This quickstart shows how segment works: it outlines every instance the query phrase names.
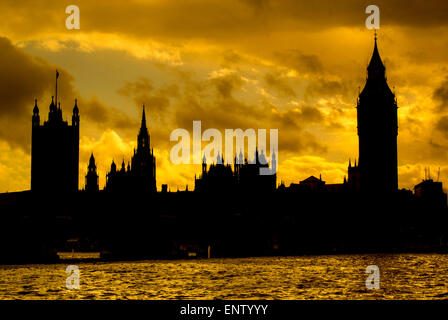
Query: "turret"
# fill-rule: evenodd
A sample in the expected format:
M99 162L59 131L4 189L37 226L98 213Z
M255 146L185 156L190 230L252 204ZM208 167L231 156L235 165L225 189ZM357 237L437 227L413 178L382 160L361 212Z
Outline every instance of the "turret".
M62 116L62 112L60 104L60 101L58 104L57 114L57 118L59 122L62 122L63 120Z
M98 176L96 170L96 166L94 157L92 152L90 159L89 160L88 171L86 177L85 176L86 182L86 188L85 186L86 191L90 192L97 191L99 190L98 181Z
M33 109L32 124L33 127L38 127L40 125L40 121L39 110L37 104L37 99L35 99L35 105Z
M54 122L52 121L56 120L57 108L54 102L54 96L52 96L52 100L50 104L49 109L48 122Z
M90 159L89 160L88 170L89 172L96 171L96 167L95 160L92 152Z
M111 166L111 170L110 171L111 173L115 173L116 171L116 165L113 159Z
M56 112L57 110L56 104L55 104L54 100L54 96L52 96L52 100L49 107L49 112Z
M75 99L75 104L73 109L72 122L72 126L79 126L79 110L77 104L77 99Z

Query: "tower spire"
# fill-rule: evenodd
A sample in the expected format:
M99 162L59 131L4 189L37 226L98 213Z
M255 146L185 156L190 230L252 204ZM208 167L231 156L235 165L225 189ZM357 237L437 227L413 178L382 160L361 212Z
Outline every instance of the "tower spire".
M145 106L143 105L142 119L141 122L141 129L146 129L146 119L145 110Z
M91 168L95 168L96 170L95 159L93 153L92 151L91 156L89 160L89 169Z
M49 109L50 109L50 112L54 112L55 110L54 96L52 96L52 101L51 101Z
M142 118L141 123L141 127L139 131L138 138L138 151L144 149L148 150L148 152L150 152L150 148L149 147L150 143L149 139L149 135L146 124L146 121L145 108L143 104Z
M35 105L33 109L33 113L36 114L40 113L39 112L38 106L37 103L37 99L35 99Z
M374 48L372 56L369 64L367 68L368 72L368 79L379 78L384 78L385 76L385 67L380 56L377 43L377 36L376 31L375 29L374 44Z

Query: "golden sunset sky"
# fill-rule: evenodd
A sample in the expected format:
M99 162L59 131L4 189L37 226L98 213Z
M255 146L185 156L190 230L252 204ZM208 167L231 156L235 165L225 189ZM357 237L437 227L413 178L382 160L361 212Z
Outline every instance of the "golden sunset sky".
M400 188L411 188L424 177L424 168L430 166L432 175L436 177L440 166L440 178L446 185L448 177L448 1L381 1L221 0L170 1L166 0L90 1L0 1L0 193L30 189L30 167L31 115L37 97L42 121L47 119L49 106L54 90L55 69L59 70L59 95L64 119L70 120L75 97L78 101L81 119L80 142L80 188L84 188L84 178L90 153L96 156L101 189L112 160L128 162L136 145L142 106L146 106L151 143L157 158L157 186L167 183L172 190L194 187L194 175L200 172L199 165L173 165L169 159L169 150L175 144L168 139L172 130L183 127L192 133L192 120L202 120L202 128L235 129L279 129L279 155L278 180L289 184L320 173L327 183L342 183L349 160L358 157L358 138L356 132L356 101L359 88L364 86L367 66L373 50L373 31L365 28L366 8L369 4L379 5L381 16L378 43L381 56L386 66L389 86L395 90L398 101L399 132L398 141L399 182ZM80 8L80 30L67 30L65 7L74 4Z

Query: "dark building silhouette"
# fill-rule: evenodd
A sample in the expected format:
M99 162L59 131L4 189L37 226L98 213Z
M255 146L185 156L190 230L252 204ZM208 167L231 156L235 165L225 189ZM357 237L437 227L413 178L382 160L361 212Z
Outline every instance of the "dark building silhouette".
M130 191L132 187L133 180L129 163L128 164L127 169L123 158L120 170L118 170L114 160L112 162L110 171L106 174L106 190L111 191Z
M79 157L79 111L76 99L72 117L72 124L68 125L67 121L63 121L62 111L60 105L57 107L52 96L52 100L49 109L48 121L45 121L41 126L40 121L39 110L36 99L33 111L32 124L31 165L31 191L47 192L54 191L63 192L78 191Z
M249 161L243 158L242 150L234 160L233 171L231 164L224 164L224 159L218 152L216 164L212 163L207 170L207 162L204 155L202 162L202 172L198 179L195 176L195 191L206 192L238 192L243 193L270 192L276 190L276 159L275 152L272 156L271 169L265 157L263 150L259 153L257 148L254 154L254 158ZM271 174L260 175L260 168L265 168Z
M359 96L357 106L357 113L359 144L359 168L360 186L362 191L371 192L392 192L398 190L397 151L397 137L398 133L397 106L397 102L394 93L390 90L385 73L385 67L379 55L376 36L375 41L373 54L370 62L367 68L368 74L365 86Z
M394 94L389 88L385 74L385 67L379 55L376 36L375 37L373 55L367 68L368 74L365 86L359 96L357 104L357 115L359 143L359 156L358 163L355 162L353 167L350 159L347 172L348 179L344 177L344 182L340 184L327 184L321 179L312 176L302 181L298 184L293 183L288 187L282 186L282 191L305 192L357 192L361 191L371 194L385 192L393 192L398 190L397 145L398 126L397 111L397 102Z
M239 185L239 189L243 192L268 192L276 190L277 165L275 152L272 154L271 169L269 169L269 164L266 160L263 149L259 155L258 149L256 149L253 160L248 162L246 158L243 165L242 158L243 156L241 150L240 152L238 162L235 156L235 166L236 177ZM264 175L260 174L261 168L264 168L268 174Z
M291 191L302 192L314 192L325 191L325 181L322 180L321 175L318 179L314 176L311 176L306 179L301 181L297 184L292 183L290 186ZM342 186L342 184L339 185Z
M90 159L89 160L88 170L87 174L85 178L86 180L85 184L86 182L85 190L88 192L94 192L99 190L98 179L98 175L96 169L95 159L92 152Z
M114 160L107 175L106 191L98 191L98 178L94 155L90 157L86 179L85 192L69 192L78 188L79 111L75 100L71 127L63 120L61 108L57 108L57 98L51 103L48 120L41 126L37 101L34 106L32 121L32 189L46 192L17 192L0 194L0 210L4 227L0 235L0 263L34 263L58 261L57 251L65 251L76 246L76 251L101 251L101 259L124 260L159 258L205 257L210 247L213 257L221 257L316 254L391 252L448 252L448 231L447 198L441 182L434 181L429 177L414 187L414 194L409 190L377 194L382 191L393 191L397 189L397 113L395 97L387 85L384 66L381 61L375 40L374 52L369 66L367 83L358 100L358 127L360 158L357 162L348 161L347 175L341 184L327 184L321 177L312 176L286 188L283 182L276 190L277 158L273 153L270 168L263 151L259 154L257 149L249 161L240 150L233 166L225 162L219 152L215 162L207 167L207 159L203 158L201 175L195 179L195 193L186 190L171 192L164 183L161 192L156 192L156 166L148 132L144 107L138 139L138 146L127 166L123 158L119 169ZM260 169L270 170L271 175L260 175ZM372 223L372 216L387 223ZM140 192L150 193L150 201ZM56 197L53 191L61 191ZM367 194L358 192L365 189ZM44 207L44 211L35 208Z
M150 149L150 136L146 124L145 108L143 107L141 125L138 136L138 143L137 150L134 149L134 153L132 157L131 164L125 165L124 158L120 170L118 170L114 161L112 161L110 172L106 175L106 190L109 191L136 192L156 192L156 161L152 149Z
M283 183L279 190L283 191L302 192L323 192L327 193L344 192L359 192L360 188L359 183L359 167L355 161L354 166L352 166L351 159L349 159L349 164L347 170L348 176L348 180L345 176L343 183L328 184L322 179L321 174L319 178L317 178L315 176L311 176L306 179L299 182L299 184L295 183L291 183L289 187L286 187Z
M218 153L216 163L212 163L207 170L207 161L204 154L202 161L202 172L199 178L195 178L195 191L199 191L204 192L208 191L213 192L228 192L235 191L237 186L237 179L234 173L230 164L224 164L224 160L222 156L221 158L219 151Z
M414 191L416 199L421 199L426 201L430 203L434 206L440 206L445 207L447 204L447 194L443 192L442 182L434 181L431 179L426 179L421 182L414 187Z
M357 163L355 158L354 166L351 165L351 161L349 158L348 176L348 180L343 182L345 183L343 184L347 183L348 189L351 191L359 191L360 189L360 172L359 167Z

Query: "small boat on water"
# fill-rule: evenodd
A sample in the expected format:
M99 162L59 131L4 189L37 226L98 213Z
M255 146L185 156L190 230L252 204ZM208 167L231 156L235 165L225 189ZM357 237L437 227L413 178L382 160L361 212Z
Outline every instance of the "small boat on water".
M93 247L92 247L90 242L83 239L75 238L67 239L65 247L60 251L57 252L57 254L59 261L90 261L99 260L101 257L101 253Z
M99 260L101 256L99 252L75 252L73 249L72 252L57 252L57 253L59 260Z

